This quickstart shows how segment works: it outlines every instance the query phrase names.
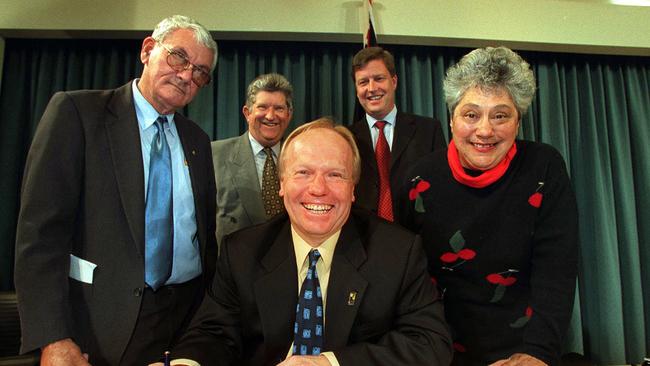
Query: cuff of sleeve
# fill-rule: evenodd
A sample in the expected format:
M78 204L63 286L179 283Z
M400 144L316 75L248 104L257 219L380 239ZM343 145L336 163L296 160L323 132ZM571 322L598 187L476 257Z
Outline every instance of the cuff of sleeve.
M193 360L187 359L175 359L170 362L170 364L171 366L178 365L197 366L201 366L200 364Z
M336 357L333 352L324 352L320 354L323 355L329 362L332 366L340 366L340 365Z

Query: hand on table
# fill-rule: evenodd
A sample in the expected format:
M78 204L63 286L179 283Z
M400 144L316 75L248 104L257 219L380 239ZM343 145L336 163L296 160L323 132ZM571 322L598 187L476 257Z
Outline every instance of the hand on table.
M324 356L294 356L289 357L276 366L331 366L329 360Z
M530 355L522 353L515 353L507 359L500 360L493 363L488 366L548 366L547 364L540 360Z
M82 353L77 344L69 338L68 338L51 343L42 348L41 361L40 366L90 366L88 359L88 354Z

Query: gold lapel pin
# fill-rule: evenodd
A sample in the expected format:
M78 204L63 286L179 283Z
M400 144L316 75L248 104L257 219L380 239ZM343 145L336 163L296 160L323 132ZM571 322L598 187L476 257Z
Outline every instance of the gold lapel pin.
M351 291L349 294L347 304L349 306L354 306L356 301L357 293L359 292L355 291Z
M194 150L192 150L192 155L196 156L194 155L196 155L196 151Z

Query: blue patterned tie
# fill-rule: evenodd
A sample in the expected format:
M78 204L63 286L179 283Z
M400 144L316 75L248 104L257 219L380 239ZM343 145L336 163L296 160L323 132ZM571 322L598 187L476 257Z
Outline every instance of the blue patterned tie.
M323 303L320 285L316 268L316 264L321 255L316 248L309 253L309 257L310 265L302 285L296 311L296 319L294 327L294 341L292 353L296 355L319 355L321 351L323 343Z
M170 149L165 136L164 127L167 122L166 117L160 116L155 122L157 132L152 141L150 156L145 215L145 282L155 291L164 284L171 274L173 251L173 217L171 156Z

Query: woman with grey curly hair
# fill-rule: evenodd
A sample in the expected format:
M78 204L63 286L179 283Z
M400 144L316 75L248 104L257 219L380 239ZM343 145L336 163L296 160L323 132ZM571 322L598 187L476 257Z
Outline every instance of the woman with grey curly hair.
M447 319L452 329L455 353L453 365L537 366L559 364L562 341L571 315L577 268L577 212L575 199L563 159L555 149L545 144L516 139L522 117L530 105L535 93L535 79L529 64L513 51L504 47L475 49L449 69L444 82L445 97L451 117L450 124L453 137L446 151L435 152L421 159L410 172L412 179L404 193L404 224L420 234L428 257L430 274L444 295Z

